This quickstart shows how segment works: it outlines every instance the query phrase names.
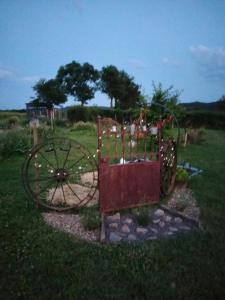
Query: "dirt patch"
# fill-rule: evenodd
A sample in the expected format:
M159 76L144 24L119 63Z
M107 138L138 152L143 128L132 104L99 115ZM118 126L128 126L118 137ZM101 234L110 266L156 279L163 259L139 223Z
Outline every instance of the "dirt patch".
M81 184L64 184L60 186L55 190L55 188L49 189L47 197L47 202L54 206L61 205L65 204L72 207L78 205L84 200L84 202L82 203L88 202L87 206L90 206L95 204L98 202L99 196L98 190L96 190L97 184L97 176L98 176L97 172L88 172L81 175ZM92 198L90 202L87 201L91 198Z
M55 206L65 204L72 207L76 205L78 205L84 200L84 203L88 201L88 199L92 197L93 193L95 192L94 196L93 197L87 205L88 206L96 204L98 201L99 195L98 190L92 189L89 187L83 186L76 184L70 184L69 186L65 184L61 186L63 187L59 187L55 190L54 188L49 190L47 198L47 202L48 202ZM54 193L54 198L53 196Z
M94 171L96 172L88 172L81 175L81 180L82 184L86 185L87 186L97 186L97 184L98 172Z

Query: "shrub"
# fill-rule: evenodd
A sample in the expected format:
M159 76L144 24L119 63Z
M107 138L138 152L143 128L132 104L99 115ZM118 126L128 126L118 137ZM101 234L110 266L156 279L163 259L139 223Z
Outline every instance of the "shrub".
M0 129L7 129L8 127L8 121L3 119L4 120L0 120Z
M176 203L176 209L180 211L183 211L186 207L190 205L190 200L188 196L189 195L183 194L182 197L180 197Z
M9 127L13 127L19 124L19 117L17 116L12 116L8 118L8 123Z
M133 209L133 212L136 216L137 221L139 225L143 226L147 226L150 222L149 211L149 207L138 207L140 208Z
M73 107L68 109L67 116L69 121L72 123L76 122L81 121L85 122L89 120L89 112L88 107L79 106L75 106Z
M6 157L11 155L15 153L24 153L30 148L31 144L31 139L27 131L23 130L9 130L11 131L4 132L0 134L0 154L2 157Z
M177 168L176 173L176 181L183 182L187 182L189 177L189 175L187 171L188 170L186 170L182 168Z
M78 122L74 124L72 129L71 130L71 131L86 130L92 131L96 131L96 125L94 123L88 122L78 121L80 122Z
M85 208L82 210L81 211L81 221L83 225L86 230L94 230L100 227L101 223L101 219L99 211L97 207L95 206L91 207Z
M205 129L201 128L197 128L199 129L187 129L188 139L190 142L191 143L195 144L199 144L205 141L206 136L206 132Z
M68 123L66 119L58 119L54 120L55 125L61 127L67 127L68 125Z

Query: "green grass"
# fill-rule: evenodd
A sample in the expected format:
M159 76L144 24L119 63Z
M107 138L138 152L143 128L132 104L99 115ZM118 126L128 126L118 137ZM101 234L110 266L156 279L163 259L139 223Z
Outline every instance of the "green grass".
M22 186L20 173L23 157L15 156L0 162L0 268L1 272L0 289L0 299L108 299L211 299L225 299L225 168L225 132L208 130L206 141L203 145L189 145L185 149L180 147L179 161L190 160L193 165L202 168L205 172L191 180L191 186L201 208L205 231L174 238L148 242L137 245L123 245L111 246L91 244L61 232L54 230L43 222L40 212L32 202L27 202L25 193ZM90 133L84 135L84 132L71 132L61 129L57 134L64 134L86 144L91 151L95 151L97 142L95 137Z

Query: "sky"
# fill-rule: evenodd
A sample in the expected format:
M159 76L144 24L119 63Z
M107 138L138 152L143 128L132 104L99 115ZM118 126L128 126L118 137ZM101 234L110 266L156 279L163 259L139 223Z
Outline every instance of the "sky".
M134 77L134 81L141 86L142 93L151 97L153 91L152 82L161 83L165 89L173 84L175 90L181 90L180 103L196 101L209 102L218 100L225 92L225 0L37 0L0 0L0 109L18 109L25 108L25 103L29 101L34 94L33 87L40 78L54 78L59 67L74 60L82 63L87 62L100 70L103 66L112 65ZM109 100L107 96L98 92L88 104L109 106ZM75 104L74 100L70 99L65 105Z

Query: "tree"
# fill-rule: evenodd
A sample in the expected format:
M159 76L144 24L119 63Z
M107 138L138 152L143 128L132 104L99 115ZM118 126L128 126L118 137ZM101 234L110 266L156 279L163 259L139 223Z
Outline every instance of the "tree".
M101 71L101 80L100 87L101 91L109 96L110 100L110 106L112 109L113 105L113 99L118 95L119 81L119 70L114 66L110 65L110 66L103 67Z
M87 101L94 98L95 93L98 88L99 72L95 70L93 66L88 63L81 64L75 61L73 61L66 65L59 68L56 78L60 85L65 91L67 95L73 96L75 100L81 102L81 105L87 104Z
M102 92L107 94L110 99L110 107L113 107L113 99L115 102L115 107L119 107L123 109L136 106L140 99L140 86L134 83L133 78L128 75L125 71L120 71L114 66L110 65L102 68L101 75L101 83L100 87Z
M153 90L152 105L151 107L154 112L162 116L169 113L165 111L167 110L172 111L176 116L178 118L182 117L185 109L180 105L179 104L179 98L181 94L182 91L174 90L172 85L168 88L167 89L163 89L162 85L160 82L157 86L153 81Z
M129 76L125 71L121 71L120 74L120 81L119 83L120 95L118 95L118 97L117 106L121 108L122 109L127 109L131 107L134 107L139 106L140 102L140 94L141 96L140 90L140 86L138 85L134 82L134 78Z
M55 79L45 80L47 79L40 79L35 85L33 88L36 94L36 98L32 101L34 105L39 106L44 106L48 108L48 109L52 109L54 105L58 105L67 101L67 98L64 92L61 88L58 83Z
M219 109L220 110L225 111L225 95L221 95L223 96L217 101L217 105Z

